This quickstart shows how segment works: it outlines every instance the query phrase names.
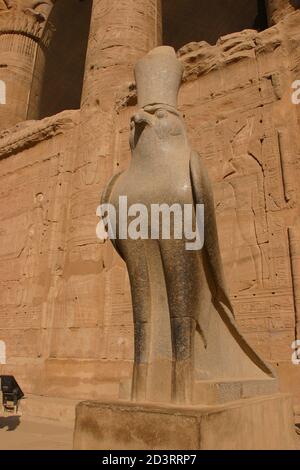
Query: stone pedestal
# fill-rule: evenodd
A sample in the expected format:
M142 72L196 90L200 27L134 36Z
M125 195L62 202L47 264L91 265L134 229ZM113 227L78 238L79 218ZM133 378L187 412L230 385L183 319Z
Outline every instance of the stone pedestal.
M195 406L187 407L150 404L136 404L127 402L105 403L94 401L83 402L78 405L76 411L76 420L74 436L74 449L79 450L217 450L296 449L296 435L293 422L292 401L290 395L280 394L275 394L268 396L240 400L217 406Z

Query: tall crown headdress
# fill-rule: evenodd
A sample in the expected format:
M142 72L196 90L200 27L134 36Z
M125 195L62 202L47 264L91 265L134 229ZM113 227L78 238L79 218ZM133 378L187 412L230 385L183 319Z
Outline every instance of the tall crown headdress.
M183 66L179 61L176 56L175 50L171 47L167 46L163 46L155 48L144 57L138 61L135 67L135 75L137 87L138 105L141 109L147 105L162 104L177 108L177 102L178 92L181 84L183 72Z

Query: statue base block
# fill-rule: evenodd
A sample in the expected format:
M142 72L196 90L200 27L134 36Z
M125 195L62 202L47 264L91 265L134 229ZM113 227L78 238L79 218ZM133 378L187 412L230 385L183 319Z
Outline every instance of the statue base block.
M139 404L127 402L110 402L86 401L77 405L74 438L74 449L79 450L217 450L296 449L296 443L291 396L284 394L276 394L268 396L246 399L215 406L181 406L158 404Z

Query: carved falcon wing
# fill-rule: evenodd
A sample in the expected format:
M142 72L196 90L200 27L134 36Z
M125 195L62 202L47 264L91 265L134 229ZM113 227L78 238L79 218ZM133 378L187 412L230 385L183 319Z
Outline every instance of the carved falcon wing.
M120 172L114 175L113 175L104 189L102 194L101 197L100 204L109 204L112 190L117 180L121 175L124 172ZM111 241L115 249L122 258L122 255L119 250L117 246L116 242L117 241L112 239Z
M223 269L220 251L215 213L215 209L213 192L209 177L206 169L199 154L192 150L190 164L190 169L194 204L204 204L204 249L207 255L207 259L213 280L217 298L223 302L232 316L234 316L234 313L227 290Z
M226 286L220 251L215 212L214 200L212 188L207 171L200 155L196 152L192 150L190 161L190 172L194 204L204 204L204 250L212 279L214 284L215 296L214 300L218 303L218 310L224 322L241 347L258 367L259 367L271 377L277 376L272 369L265 363L251 347L238 329L234 317L234 312Z

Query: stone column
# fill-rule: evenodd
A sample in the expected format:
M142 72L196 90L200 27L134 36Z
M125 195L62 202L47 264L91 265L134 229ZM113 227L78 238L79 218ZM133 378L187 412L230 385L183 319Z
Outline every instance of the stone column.
M78 147L78 153L75 165L71 212L72 216L72 249L81 245L83 241L88 239L91 243L95 243L95 228L98 220L95 214L102 189L113 172L114 125L117 112L116 102L118 97L126 94L133 81L133 68L136 61L150 50L161 43L161 11L160 0L94 0L92 13L89 42L87 53L81 110L81 130ZM95 254L97 260L99 253L99 245Z
M5 87L5 99L1 101L0 108L0 129L7 128L27 119L27 116L34 71L35 61L38 50L47 47L48 35L44 35L47 19L53 5L53 0L46 1L42 6L37 1L7 0L0 11L0 79ZM33 112L31 118L36 118ZM42 75L41 70L39 72L40 78ZM33 102L33 109L36 108Z
M287 14L291 13L300 7L300 0L266 0L267 4L268 20L270 26L274 25L284 18Z
M82 243L82 229L83 225L89 228L84 237L95 241L95 212L99 199L102 187L106 184L112 170L112 162L114 139L114 123L117 112L116 102L118 97L126 94L133 81L133 67L137 60L161 42L161 15L160 0L94 0L92 13L89 42L87 53L81 110L81 129L78 147L78 153L75 164L72 205L74 209L71 214L77 214L80 207L85 203L85 210L80 212L84 220L77 221L77 216L72 219L72 239L79 237L75 244Z
M106 183L112 171L112 158L114 135L114 123L117 112L116 103L117 99L127 94L134 79L133 70L136 61L153 48L161 44L162 38L161 13L161 0L94 0L86 62L81 108L81 134L75 171L75 183L76 189L73 195L76 206L80 205L81 196L80 190L94 194L94 202L99 201L100 190ZM75 201L77 193L80 201Z
M113 100L116 89L128 82L133 80L133 66L137 60L152 48L161 43L161 13L160 0L94 0L88 49L82 101L83 112L94 106L98 97L107 104Z
M78 154L75 162L72 207L74 207L73 214L77 213L85 200L85 208L84 213L80 212L86 221L86 228L89 224L88 237L95 240L95 212L102 188L106 183L113 169L112 162L114 139L114 124L117 112L116 102L118 97L125 96L133 81L133 67L137 60L161 42L161 13L160 0L94 0L92 14L89 41L87 53L81 108L81 129L78 147ZM82 227L84 223L83 219L77 222L77 215L72 221L72 239L79 238L75 244L82 243ZM76 223L80 225L77 230Z
M94 0L92 13L81 108L81 120L78 144L78 150L74 165L73 185L70 201L70 212L66 244L66 265L65 270L68 274L67 281L65 286L68 312L80 312L80 317L72 326L78 328L88 324L89 328L86 338L87 344L92 344L96 336L99 350L107 340L103 324L106 293L111 290L106 286L107 274L110 269L111 250L108 243L103 246L96 237L96 227L99 220L95 212L100 202L100 196L112 173L118 169L114 167L114 147L116 139L115 126L118 110L117 102L119 97L126 96L134 81L133 68L136 61L150 50L161 43L161 9L160 0ZM101 353L95 351L95 357L102 358ZM70 298L69 292L75 293Z

